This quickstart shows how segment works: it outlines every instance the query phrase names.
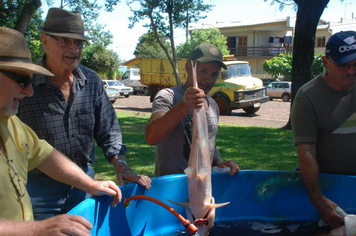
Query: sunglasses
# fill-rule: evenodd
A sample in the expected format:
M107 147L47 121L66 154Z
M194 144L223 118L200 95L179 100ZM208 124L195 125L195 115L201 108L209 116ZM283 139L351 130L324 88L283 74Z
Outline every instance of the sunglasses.
M18 83L21 87L25 88L26 87L31 83L32 77L25 75L23 75L8 71L4 70L0 70L0 72L6 76L7 77L13 80Z

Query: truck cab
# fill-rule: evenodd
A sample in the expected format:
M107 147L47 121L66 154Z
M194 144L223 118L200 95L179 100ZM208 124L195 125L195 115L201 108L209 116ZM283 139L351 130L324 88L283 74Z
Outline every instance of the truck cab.
M269 101L269 98L266 94L266 90L261 79L252 76L250 67L248 61L241 61L234 59L228 59L224 61L227 67L226 71L223 67L221 73L215 85L208 94L217 102L221 115L230 115L233 109L242 109L249 114L253 114L259 110L262 103Z
M131 87L133 88L133 92L134 94L143 93L143 94L148 96L150 94L149 87L145 85L141 84L140 79L140 69L138 68L130 68L124 73L122 77L119 81L120 82L126 86Z

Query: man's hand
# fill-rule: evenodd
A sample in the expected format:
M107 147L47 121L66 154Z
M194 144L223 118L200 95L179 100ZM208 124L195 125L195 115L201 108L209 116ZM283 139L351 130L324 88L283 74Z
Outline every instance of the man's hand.
M216 166L220 168L230 167L230 171L229 175L232 176L237 174L240 170L239 166L233 161L231 160L227 160L229 161L224 161L217 164Z
M205 100L205 95L204 91L198 88L194 87L188 87L190 88L186 89L184 97L182 101L182 102L190 113L192 111L196 108L202 108Z
M116 184L115 182L111 181L93 181L93 183L91 184L88 192L93 196L101 196L105 195L112 196L113 198L111 202L112 207L116 207L117 203L121 202L122 196L121 190L120 189Z
M93 227L90 222L81 216L75 215L64 214L47 219L42 221L38 221L34 222L35 226L34 235L41 236L49 236L47 235L56 236L72 235L75 236L86 236L91 235L89 230Z
M152 180L147 176L145 175L138 175L132 171L128 165L124 162L116 162L115 164L115 168L117 175L118 184L120 185L124 185L124 180L130 181L131 182L135 182L139 184L147 189L150 189Z
M330 227L335 228L342 226L344 223L344 219L341 215L336 212L336 207L338 207L338 205L329 199L324 196L323 198L315 202L313 202L313 204L317 211L321 219L330 226Z

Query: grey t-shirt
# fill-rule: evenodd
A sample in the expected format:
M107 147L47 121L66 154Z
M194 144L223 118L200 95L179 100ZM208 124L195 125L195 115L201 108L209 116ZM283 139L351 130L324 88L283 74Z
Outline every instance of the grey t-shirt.
M156 147L155 172L155 176L158 176L183 173L185 169L188 165L188 161L190 152L191 128L192 114L188 114L175 128L170 135L159 143ZM165 89L158 92L153 102L152 113L159 112L167 112L183 99L185 92L182 85L179 86ZM209 106L206 112L208 127L209 141L211 161L213 161L216 141L216 136L218 129L219 113L219 109L212 97L206 96Z
M305 144L317 145L317 160L320 168L320 172L338 174L356 174L356 101L355 92L356 86L352 86L350 89L343 91L338 91L329 87L321 75L315 78L300 88L293 103L291 117L294 139L294 145Z

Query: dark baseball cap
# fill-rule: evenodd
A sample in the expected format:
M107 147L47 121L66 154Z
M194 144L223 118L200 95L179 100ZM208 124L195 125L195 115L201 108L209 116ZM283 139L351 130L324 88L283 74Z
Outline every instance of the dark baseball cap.
M326 45L325 55L330 57L337 63L342 64L346 64L351 61L356 60L356 32L354 31L342 31L337 33L336 33L331 36Z
M196 60L201 63L203 63L215 61L219 63L224 69L228 69L227 68L223 61L223 56L220 50L214 45L210 43L201 43L201 44L194 48L189 57L189 60Z

